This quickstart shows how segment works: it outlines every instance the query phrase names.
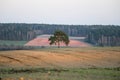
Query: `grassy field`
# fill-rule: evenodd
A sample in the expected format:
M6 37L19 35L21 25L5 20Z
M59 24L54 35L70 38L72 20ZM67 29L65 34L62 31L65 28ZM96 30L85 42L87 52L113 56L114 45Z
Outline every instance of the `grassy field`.
M0 76L4 79L2 80L120 80L120 68L86 68L74 69L76 68L72 69L74 68L70 69L72 68L62 69L57 69L53 68L55 69L45 68L31 68L27 69L10 69L4 70L6 69L1 70L3 73L2 72Z
M80 47L82 48L45 48L34 50L24 50L6 51L0 51L0 77L4 80L120 80L120 47L92 47L86 48Z
M4 40L0 40L0 45L7 45L8 46L13 45L18 46L22 46L26 43L28 42L26 41L14 41Z

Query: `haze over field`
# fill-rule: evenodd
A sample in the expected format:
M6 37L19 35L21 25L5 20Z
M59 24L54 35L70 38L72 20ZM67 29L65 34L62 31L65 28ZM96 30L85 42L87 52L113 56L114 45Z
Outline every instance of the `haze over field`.
M120 0L0 0L0 23L42 23L59 24L106 24L120 25L120 5Z

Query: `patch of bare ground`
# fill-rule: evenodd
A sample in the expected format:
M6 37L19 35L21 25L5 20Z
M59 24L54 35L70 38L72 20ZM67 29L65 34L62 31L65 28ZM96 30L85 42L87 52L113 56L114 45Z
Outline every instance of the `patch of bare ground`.
M50 41L48 41L48 38L44 38L38 37L34 39L25 44L25 46L51 46L49 45ZM85 42L77 40L70 39L70 42L68 46L73 47L90 47L91 45ZM63 43L60 43L61 46L67 46ZM56 45L51 45L54 46L58 46Z
M100 49L96 50L97 49L88 48L90 49L84 48L69 48L63 49L65 48L57 49L52 48L54 49L34 50L26 50L10 51L1 51L0 54L0 67L5 67L3 66L10 67L24 67L31 66L48 67L63 67L67 68L70 67L70 68L74 67L78 68L89 67L120 67L120 52L112 50L112 51Z

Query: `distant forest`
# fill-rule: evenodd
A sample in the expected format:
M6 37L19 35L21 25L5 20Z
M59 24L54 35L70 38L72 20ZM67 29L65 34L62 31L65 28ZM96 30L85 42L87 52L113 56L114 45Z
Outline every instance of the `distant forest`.
M110 25L63 25L47 24L32 24L16 23L0 23L0 40L10 40L21 41L25 40L23 41L28 41L34 38L39 35L46 34L52 34L55 33L53 32L57 30L61 30L63 31L70 36L85 37L86 37L86 38L85 42L86 41L95 45L100 46L120 46L120 26Z

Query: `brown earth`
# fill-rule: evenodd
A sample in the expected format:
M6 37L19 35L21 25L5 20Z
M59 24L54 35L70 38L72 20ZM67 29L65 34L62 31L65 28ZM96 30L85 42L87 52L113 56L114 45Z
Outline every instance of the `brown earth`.
M50 42L49 43L48 38L44 38L38 37L34 39L25 44L25 46L50 46L49 44ZM82 41L74 40L71 39L69 45L67 46L76 47L90 47L91 45ZM65 46L65 44L61 43L60 44L61 46ZM53 45L51 46L56 46L57 45Z
M56 49L52 48L54 49L49 49L33 50L26 50L10 51L0 51L0 67L27 67L31 66L48 67L74 67L78 68L82 67L86 68L84 67L120 67L120 50L110 50L112 49L105 50L97 49L76 48L63 48L59 49L55 48Z

